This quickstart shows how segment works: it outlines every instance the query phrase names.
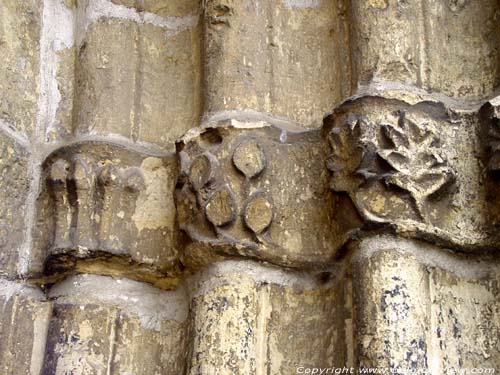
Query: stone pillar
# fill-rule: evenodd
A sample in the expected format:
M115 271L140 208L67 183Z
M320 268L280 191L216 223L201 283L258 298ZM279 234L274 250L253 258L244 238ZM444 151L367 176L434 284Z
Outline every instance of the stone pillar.
M421 89L442 94L441 99L451 98L463 101L476 102L492 95L499 83L499 55L498 2L491 0L481 2L428 0L418 1L372 0L356 0L351 2L351 46L353 66L353 86L359 90L387 91L402 89L417 92Z
M0 372L4 374L42 375L42 369L44 361L44 354L50 317L52 312L52 307L41 290L23 283L4 279L0 279L0 334L2 338L0 342Z
M89 274L71 277L53 287L49 294L54 300L54 313L50 323L44 371L51 374L80 373L90 374L157 373L177 375L184 372L188 341L188 300L182 288L174 292L163 291L146 284L126 279L113 279L109 277Z
M426 371L431 374L453 374L468 368L494 369L500 362L497 333L500 326L498 292L499 262L488 257L458 254L421 242L384 235L365 239L353 246L352 271L353 289L355 346L356 365L360 368L370 367L388 368L395 373L422 372Z
M190 282L192 290L192 347L188 374L237 374L254 375L295 373L297 368L313 366L325 367L340 366L346 356L343 301L343 288L331 282L322 282L304 273L288 271L250 261L233 261L227 260L208 266L193 277Z
M137 1L86 0L79 2L77 9L77 22L76 26L78 55L77 63L74 132L79 135L115 136L134 142L153 145L164 150L173 151L173 142L187 130L197 125L201 107L201 26L198 0L178 1Z
M229 118L243 115L257 117L265 115L284 118L304 126L319 127L324 115L346 90L341 84L342 67L349 54L345 48L345 21L342 15L342 7L331 1L298 1L294 0L246 1L208 0L205 9L205 29L206 117L213 115Z

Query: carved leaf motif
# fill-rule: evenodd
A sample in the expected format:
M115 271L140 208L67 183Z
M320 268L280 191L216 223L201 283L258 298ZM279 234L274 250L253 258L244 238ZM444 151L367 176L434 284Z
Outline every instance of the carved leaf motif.
M455 176L454 171L440 155L438 147L439 141L437 137L429 128L411 121L401 114L397 126L386 124L382 125L382 132L392 145L388 147L377 151L378 155L388 163L395 171L385 178L386 182L409 192L415 202L417 210L422 220L427 221L425 203L428 198L442 189L454 180Z
M358 142L360 135L359 123L357 119L353 117L348 119L342 127L332 129L329 135L329 141L332 149L332 153L327 160L327 167L333 174L331 182L331 189L338 192L347 192L355 190L362 181L362 178L356 175L356 172L361 163L363 157L363 153Z

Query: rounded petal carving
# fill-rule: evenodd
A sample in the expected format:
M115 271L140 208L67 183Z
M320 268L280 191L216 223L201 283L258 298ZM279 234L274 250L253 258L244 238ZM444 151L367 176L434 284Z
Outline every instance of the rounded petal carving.
M266 160L265 155L259 143L255 140L251 139L252 140L247 140L239 144L236 148L233 154L233 162L237 169L241 171L247 178L251 178L257 175L262 172L266 165Z
M191 165L189 172L189 180L191 184L196 191L200 189L211 181L215 168L214 163L211 159L209 155L203 154L195 158Z
M271 224L273 217L273 206L271 202L263 195L259 194L251 197L245 208L244 215L245 224L255 233L257 234L261 232L267 228Z
M205 211L207 219L214 225L219 227L228 224L234 220L236 210L233 196L228 187L225 187L220 190L216 191L210 198L207 203L205 207Z

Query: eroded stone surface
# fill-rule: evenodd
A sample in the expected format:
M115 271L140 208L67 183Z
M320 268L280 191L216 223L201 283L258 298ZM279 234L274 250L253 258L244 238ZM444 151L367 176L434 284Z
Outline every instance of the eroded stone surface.
M221 122L217 128L202 130L200 135L185 139L181 144L181 182L178 186L177 199L180 227L203 248L207 244L217 252L221 251L229 255L251 256L284 265L325 267L348 236L350 230L358 223L356 214L349 205L339 208L340 202L328 189L328 173L325 167L327 144L318 131L295 133L269 126L251 128L252 123L247 123L247 129L240 123L236 121L240 129ZM194 246L187 251L196 251Z
M187 342L187 299L182 292L162 292L148 285L125 279L114 280L108 277L88 275L81 275L64 281L51 289L50 296L55 299L54 306L55 312L50 324L44 371L53 374L64 374L68 373L91 374L157 373L177 375L184 371Z
M338 306L341 295L330 285L322 286L309 276L296 273L282 271L276 268L267 267L251 262L223 262L216 264L201 272L192 282L192 311L193 349L189 363L188 374L270 374L275 375L295 372L298 366L317 366L326 367L333 366L343 350L338 347L344 336L332 322L337 314L342 315L342 307ZM321 335L316 334L317 330L321 331Z
M177 166L173 157L162 157L143 154L110 144L89 142L75 145L54 152L45 163L46 172L46 186L41 196L51 204L51 209L47 211L54 217L53 228L48 226L38 231L53 230L53 237L44 245L50 249L50 255L69 254L82 258L95 255L100 252L116 255L124 255L139 263L144 263L157 269L164 270L172 268L176 263L178 247L175 226L175 218L176 212L173 200L173 193L177 170Z
M469 250L492 247L496 241L495 216L496 208L488 203L489 197L496 188L484 167L487 162L486 151L489 143L485 140L484 133L490 120L483 120L478 112L445 110L442 105L409 105L405 102L367 97L342 106L327 121L332 152L327 166L332 172L331 187L338 192L347 192L366 221L376 223L391 223L401 232Z
M6 374L41 375L44 361L44 353L48 327L51 313L51 303L45 300L45 296L39 289L17 282L0 279L0 301L2 308L0 323L0 334L2 338L0 342L0 372Z
M42 5L39 1L33 0L20 2L15 0L0 3L0 53L3 59L0 69L0 122L27 135L34 133L37 117L40 63L40 43L41 33Z
M21 249L25 238L25 219L21 213L25 212L26 202L28 191L28 154L18 143L0 132L0 274L5 275L12 276L16 274L20 260Z
M500 266L498 260L487 256L483 257L454 254L437 247L416 241L399 239L392 236L376 236L362 241L354 248L354 261L352 270L354 305L354 330L357 343L357 366L389 368L393 371L405 372L407 368L416 371L427 371L432 374L453 374L466 368L494 369L498 366L500 353L497 334L500 324L498 300L498 281Z
M207 41L205 45L207 60L207 109L210 113L247 108L287 118L305 125L319 127L324 113L328 111L333 102L339 100L342 94L344 78L339 67L344 64L348 54L343 51L343 39L341 32L345 22L339 8L329 1L315 2L313 6L296 6L292 2L273 0L264 4L219 0L206 1L205 29Z
M172 31L167 27L161 27L162 23L138 23L133 16L121 18L99 18L87 27L85 42L80 46L77 72L76 129L78 134L117 134L136 142L148 142L172 151L172 142L190 128L195 126L200 114L200 32L196 24L196 16L191 26ZM141 16L133 11L140 22Z

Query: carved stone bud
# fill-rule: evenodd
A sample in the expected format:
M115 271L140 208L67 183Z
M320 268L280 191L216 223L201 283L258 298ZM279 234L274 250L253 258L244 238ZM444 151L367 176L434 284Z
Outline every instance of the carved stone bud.
M216 163L215 158L207 152L195 158L192 163L190 168L189 175L189 179L193 188L197 191L207 184L213 179L215 171L215 167Z
M243 173L247 178L251 178L256 176L263 171L266 165L266 158L264 153L261 147L257 141L252 139L244 141L237 146L233 154L233 162L237 169Z
M235 218L235 214L236 210L233 195L230 191L227 186L217 191L209 198L207 205L205 206L205 210L207 218L211 223L219 227L231 223Z
M256 194L250 198L245 208L244 215L245 224L255 233L258 234L264 230L271 224L273 217L273 206L271 202L262 194Z

